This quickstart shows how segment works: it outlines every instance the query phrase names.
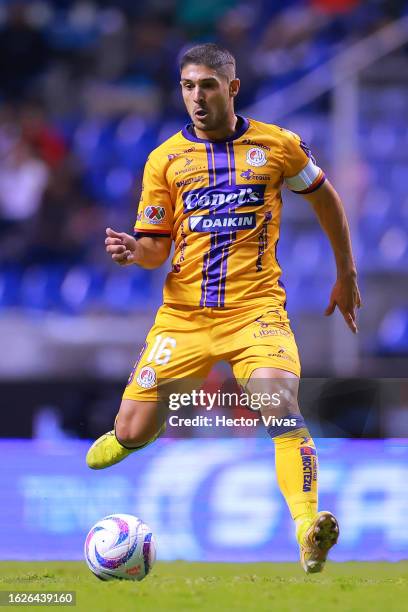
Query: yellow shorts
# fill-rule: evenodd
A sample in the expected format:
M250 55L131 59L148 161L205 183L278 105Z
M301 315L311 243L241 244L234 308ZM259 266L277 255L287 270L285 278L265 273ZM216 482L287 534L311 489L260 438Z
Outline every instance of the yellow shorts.
M285 310L262 301L258 304L253 303L247 306L232 308L197 308L165 304L158 310L155 322L147 336L145 343L130 375L122 398L154 402L157 398L157 381L168 379L205 379L214 364L220 361L226 361L230 363L235 377L241 384L245 384L255 369L268 367L282 369L300 376L300 364L297 346Z

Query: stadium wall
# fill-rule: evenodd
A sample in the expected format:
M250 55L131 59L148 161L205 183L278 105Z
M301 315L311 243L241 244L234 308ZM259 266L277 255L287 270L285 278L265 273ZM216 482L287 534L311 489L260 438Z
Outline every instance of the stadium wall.
M8 467L0 473L0 524L4 527L0 543L0 560L81 560L85 535L94 522L112 512L136 513L150 525L157 537L159 558L163 560L228 561L296 561L298 553L290 517L276 484L273 465L273 447L267 439L195 440L161 440L123 463L101 472L93 472L85 466L85 455L89 445L86 441L66 441L51 442L6 440L0 441L0 454L7 459ZM324 468L320 475L320 507L332 510L340 520L341 538L332 556L334 561L357 560L396 560L408 558L408 531L405 524L408 511L408 440L362 440L328 439L316 441Z

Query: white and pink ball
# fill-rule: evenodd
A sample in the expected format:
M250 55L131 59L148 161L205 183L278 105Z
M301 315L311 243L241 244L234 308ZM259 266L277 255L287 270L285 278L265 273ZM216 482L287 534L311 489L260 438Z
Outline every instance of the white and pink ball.
M112 514L102 519L92 527L87 536L84 548L86 562L91 571L99 578L103 580L123 579L140 581L147 576L156 561L156 546L154 537L150 528L141 520L133 515L123 514Z

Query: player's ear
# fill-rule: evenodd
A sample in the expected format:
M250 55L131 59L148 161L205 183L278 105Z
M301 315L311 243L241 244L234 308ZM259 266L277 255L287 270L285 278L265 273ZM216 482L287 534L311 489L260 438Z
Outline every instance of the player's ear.
M229 92L231 97L236 97L237 93L238 94L240 86L240 80L237 78L235 78L231 80L229 87Z

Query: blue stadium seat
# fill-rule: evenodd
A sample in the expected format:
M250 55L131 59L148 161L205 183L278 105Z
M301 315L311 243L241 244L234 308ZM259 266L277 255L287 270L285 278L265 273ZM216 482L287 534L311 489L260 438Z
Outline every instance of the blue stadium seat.
M399 269L406 271L408 267L408 231L403 227L394 225L386 229L381 237L379 244L379 252L380 258L383 263L384 267L394 269L394 270Z
M134 178L131 171L127 167L121 166L117 166L109 169L104 177L105 198L110 202L119 201L129 201L133 185Z
M133 172L144 166L148 153L157 146L157 132L155 124L148 124L145 119L135 114L124 117L119 123L113 135L112 148L112 153L119 164L128 168Z
M151 295L150 288L150 283L151 273L142 269L135 268L129 269L121 269L115 270L107 276L103 289L102 301L105 307L109 310L125 313L140 309L147 309Z
M21 277L21 272L20 268L8 266L0 269L0 308L8 308L18 306L19 298L19 292Z
M40 310L53 309L61 307L60 293L60 289L64 274L64 270L62 266L47 265L49 266L34 265L25 269L22 274L19 295L19 302L22 307L32 310Z
M101 293L103 282L103 272L94 267L83 265L70 268L66 273L60 288L60 298L63 309L73 314L78 314L90 309L98 307L99 297Z
M389 355L394 354L408 354L408 307L404 308L398 308L388 311L384 317L379 327L378 336L378 343L377 347L380 353L384 353Z
M290 282L285 286L287 294L287 303L290 313L299 312L323 312L328 304L332 284L329 279L322 278L317 275L309 276L304 275L298 281Z

